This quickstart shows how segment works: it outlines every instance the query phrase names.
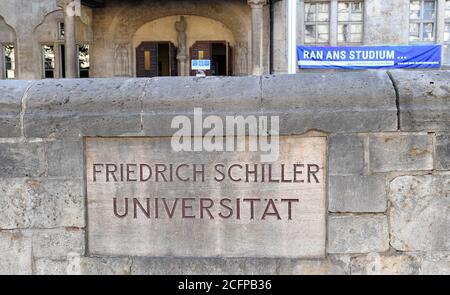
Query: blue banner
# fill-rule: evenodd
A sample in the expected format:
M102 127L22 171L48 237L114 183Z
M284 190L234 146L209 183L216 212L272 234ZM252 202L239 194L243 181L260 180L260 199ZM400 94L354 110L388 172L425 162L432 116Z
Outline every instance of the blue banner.
M298 64L299 68L310 69L318 68L325 69L368 69L391 68L440 68L441 64L441 45L419 45L415 46L369 46L347 47L311 46L297 46Z

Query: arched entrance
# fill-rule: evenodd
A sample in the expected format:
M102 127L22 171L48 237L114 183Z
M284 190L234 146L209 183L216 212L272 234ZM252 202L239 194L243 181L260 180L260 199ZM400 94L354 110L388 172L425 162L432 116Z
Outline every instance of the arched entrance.
M135 68L134 70L137 77L172 76L176 76L195 75L195 71L191 71L190 65L192 59L211 59L212 69L205 74L210 75L233 75L233 66L234 54L232 49L235 45L235 40L233 34L223 23L209 18L189 15L183 16L185 25L176 29L175 24L180 21L182 16L177 15L160 18L145 24L138 29L134 35L132 43L135 50L134 60ZM180 36L180 32L185 36ZM179 44L183 42L186 44Z

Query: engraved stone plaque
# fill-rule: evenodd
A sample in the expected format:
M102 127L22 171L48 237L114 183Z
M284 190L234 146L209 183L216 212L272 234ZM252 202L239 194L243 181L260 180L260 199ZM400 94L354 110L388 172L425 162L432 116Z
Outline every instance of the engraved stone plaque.
M310 258L325 256L326 181L326 137L281 136L279 140L279 156L277 161L266 163L260 161L259 152L176 152L171 149L171 137L86 138L85 143L88 219L88 244L90 254L165 257L263 257Z

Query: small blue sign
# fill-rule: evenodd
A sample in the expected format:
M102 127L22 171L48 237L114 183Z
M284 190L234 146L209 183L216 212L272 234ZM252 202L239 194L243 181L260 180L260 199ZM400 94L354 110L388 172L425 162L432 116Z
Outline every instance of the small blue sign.
M211 61L209 60L192 60L191 62L191 66L192 70L210 70L211 66Z
M415 45L411 46L375 46L341 47L317 46L297 46L298 64L299 68L310 69L318 68L325 69L368 69L391 68L441 68L441 45Z

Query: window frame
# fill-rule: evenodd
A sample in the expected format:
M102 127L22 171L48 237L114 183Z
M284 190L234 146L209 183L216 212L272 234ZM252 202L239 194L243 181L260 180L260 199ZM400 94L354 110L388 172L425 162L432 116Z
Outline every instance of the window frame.
M411 13L411 3L414 1L420 1L420 15L418 19L412 19L410 15L409 16L408 37L408 42L411 44L416 44L420 43L424 44L436 43L437 39L437 24L438 4L438 0L409 0L409 15ZM434 18L430 19L425 19L424 16L425 11L424 6L425 8L425 2L429 1L434 1ZM424 40L423 35L423 31L424 25L424 24L433 23L433 40ZM419 24L419 40L412 42L410 32L411 24Z
M303 26L304 42L305 45L316 46L320 46L329 45L331 40L331 34L330 36L331 31L330 26L331 28L331 1L324 1L326 0L319 1L315 1L311 0L309 1L305 1L304 4L304 22ZM318 7L317 4L327 4L328 6L328 20L326 21L318 21L316 20L312 21L308 21L307 18L306 4L311 4L315 5L315 14L317 19L318 10L317 12ZM318 40L319 33L317 27L320 25L327 25L328 27L328 38L327 42L317 42ZM315 27L315 35L314 37L315 41L313 42L306 42L306 26L308 26L309 25L314 25Z
M18 79L18 71L17 64L18 66L17 55L17 48L16 43L12 42L0 42L0 52L1 58L0 62L2 71L0 75L0 79L5 80L13 80ZM12 45L14 49L14 78L8 78L6 74L7 69L6 65L5 46L9 46L7 45Z
M78 78L82 78L81 76L80 57L80 46L88 46L89 54L89 69L87 70L88 74L88 77L85 78L90 78L91 64L91 60L92 44L88 42L84 42L82 43L77 44L77 57L78 57L77 61L77 66Z
M59 20L57 23L58 35L58 39L60 40L64 40L65 38L65 24L63 20ZM64 34L61 33L64 32Z
M58 72L56 59L57 57L57 52L55 49L58 44L59 43L45 42L40 44L41 60L42 75L42 79L53 79L57 78L57 70ZM45 59L44 50L44 46L46 46L53 47L54 59L53 77L46 77L46 72L45 63L46 63Z
M336 29L337 34L336 38L338 46L339 45L362 45L364 41L364 15L365 17L364 1L362 0L347 0L345 1L338 1L337 18L337 31ZM344 41L340 42L339 39L339 27L342 25L349 25L351 26L357 24L361 25L361 39L362 40L353 42L351 41ZM339 18L339 4L342 3L350 3L348 15L349 16L349 20L344 21L340 21ZM361 5L361 20L354 21L352 18L353 7L352 4L354 3L360 3ZM351 32L350 30L350 34L351 36Z

